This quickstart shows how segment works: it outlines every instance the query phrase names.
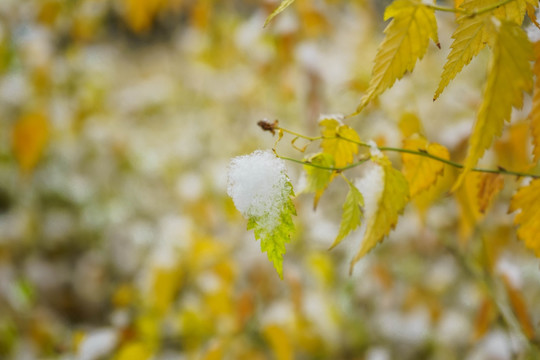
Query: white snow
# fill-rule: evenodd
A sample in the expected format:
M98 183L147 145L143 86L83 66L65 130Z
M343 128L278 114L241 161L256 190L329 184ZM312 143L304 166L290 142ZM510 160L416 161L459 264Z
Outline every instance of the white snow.
M91 360L103 358L104 356L109 354L118 342L118 337L115 329L99 329L86 335L79 347L77 360Z
M370 162L363 166L365 171L363 176L355 181L355 185L362 194L364 199L364 219L360 228L357 233L360 238L363 239L367 226L367 224L377 211L379 200L382 194L384 181L384 171L381 166L372 162Z
M289 195L287 192L286 184L289 182L284 161L278 158L269 150L264 151L258 150L251 154L233 158L230 163L228 171L228 187L227 191L229 195L233 200L236 207L242 214L245 218L257 217L262 226L269 230L274 228L278 222L280 213Z

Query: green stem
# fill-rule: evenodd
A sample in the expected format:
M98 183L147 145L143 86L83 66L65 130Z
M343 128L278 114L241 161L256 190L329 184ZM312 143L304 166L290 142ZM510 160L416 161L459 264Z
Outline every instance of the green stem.
M425 151L382 146L377 148L382 151L387 151L411 154L428 158L438 161L459 169L463 169L464 165L429 153ZM364 142L358 141L341 136L339 134L334 137L328 137L320 136L312 137L303 135L293 131L282 128L277 128L284 132L309 141L314 141L326 139L341 139L358 145L364 147L370 147L372 146ZM522 177L540 178L540 174L533 174L503 169L495 169L473 168L470 171L497 174L508 175ZM285 160L291 161L310 166L326 170L336 171L340 172L357 166L370 159L363 159L357 162L341 168L327 167L321 165L313 164L307 161L299 160L280 156L276 154L277 156Z
M445 7L436 5L426 4L422 4L426 7L437 11L447 12L458 13L468 14L469 13L465 10L460 8L455 8Z
M459 169L463 169L464 165L437 156L429 153L426 151L421 151L399 148L382 146L377 148L382 151L390 151L395 152L406 153L429 158L441 162ZM470 171L478 172L500 174L517 176L521 177L525 177L540 178L540 175L514 171L510 171L505 169L494 169L474 168ZM366 143L357 141L343 137L338 135L336 137L355 144L365 147L370 147L370 145Z
M329 167L312 163L308 161L291 158L279 155L274 151L275 155L279 158L285 160L297 163L304 165L313 167L325 170L340 172L353 168L362 164L369 160L369 158L362 159L356 162L343 167Z
M469 16L475 16L480 15L493 10L497 9L497 8L513 1L516 1L514 0L502 0L497 3L491 5L481 9L473 11L474 12L469 13Z

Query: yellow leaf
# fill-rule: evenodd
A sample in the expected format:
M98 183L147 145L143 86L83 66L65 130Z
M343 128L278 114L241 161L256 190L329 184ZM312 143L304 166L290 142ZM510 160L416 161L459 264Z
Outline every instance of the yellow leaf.
M532 80L533 74L531 70L530 62L533 58L532 47L523 29L518 25L512 22L502 21L499 27L491 61L489 67L489 73L483 101L480 107L476 122L470 138L470 144L464 166L464 170L454 188L458 187L464 177L477 163L496 136L500 136L505 120L510 121L512 107L520 108L523 103L523 91L528 92L532 90Z
M514 224L519 226L517 233L518 237L525 242L525 246L533 251L537 257L540 257L540 239L538 235L540 231L540 179L535 179L527 186L521 187L518 191L512 198L510 203L509 212L513 212L520 209L520 213L515 216Z
M466 241L472 233L478 222L483 216L479 209L479 205L477 199L478 190L479 186L480 174L476 172L470 172L466 174L461 186L457 188L454 194L460 208L459 229L459 237L462 242Z
M293 360L293 349L292 345L290 341L290 336L278 325L273 324L265 327L263 331L264 337L265 337L274 353L276 360Z
M496 141L494 147L496 153L499 166L508 170L527 172L534 164L531 164L529 142L529 125L525 122L517 122L508 127L504 136Z
M463 0L454 0L454 6L455 8L459 8L463 2Z
M355 130L335 119L328 118L326 119L322 119L319 124L321 128L321 134L323 138L320 145L324 153L332 155L334 159L335 165L338 168L351 164L354 160L354 155L358 154L358 144L354 143L361 141ZM347 140L352 140L352 142Z
M273 18L283 11L295 1L296 0L282 0L282 1L278 7L268 16L265 22L263 27L266 27L270 22Z
M304 165L304 169L306 174L306 186L304 191L309 192L314 192L315 194L313 208L316 209L319 200L322 195L330 183L333 179L333 171L309 165ZM333 168L335 164L333 156L327 153L318 153L305 160L314 165L329 168Z
M398 125L402 135L405 139L415 134L422 135L424 134L423 127L419 117L412 113L406 112L402 114Z
M479 311L477 311L473 325L474 325L473 340L478 340L484 336L490 328L493 323L496 319L497 313L496 308L491 299L486 297L483 301L480 307Z
M342 220L340 226L339 233L330 248L331 249L338 245L350 232L355 230L360 225L363 214L364 199L361 193L349 180L345 178L349 187L349 191L344 202L343 207Z
M15 125L13 131L13 149L20 167L23 172L28 172L32 170L38 162L47 143L49 138L49 125L47 120L43 115L35 113L26 115L19 119Z
M153 21L157 14L166 4L166 0L123 0L124 12L124 16L127 23L134 32L141 33L148 30L151 26Z
M406 72L412 72L417 61L422 58L426 52L430 37L438 45L437 25L434 11L417 1L407 0L395 0L385 11L384 19L394 18L385 30L385 38L379 47L375 59L372 78L368 90L361 100L361 104L357 107L357 112L361 111L367 104L393 85L395 81L402 78Z
M535 4L531 4L531 2L527 2L526 8L526 12L529 17L531 21L536 27L540 28L540 24L538 23L536 15L536 11L535 7L539 6L538 5L538 0L533 0L532 2L536 3Z
M428 189L436 182L438 177L442 175L444 170L444 163L427 157L406 153L402 153L403 167L403 172L409 184L410 196L414 197L419 193ZM431 155L448 160L449 158L449 152L445 147L436 143L428 143L426 139L421 137L417 137L404 140L403 145L404 149L418 151L423 151Z
M174 300L181 285L181 273L178 268L155 267L152 274L153 276L152 290L150 294L153 307L158 313L162 314L167 311Z
M504 180L503 176L499 174L489 173L484 173L479 175L479 181L477 197L478 201L478 209L480 213L484 213L492 201L495 196L503 189L504 185Z
M398 220L398 216L402 213L409 199L409 190L407 181L401 172L393 168L389 160L385 157L381 158L373 158L373 161L382 166L384 174L383 187L375 214L368 220L365 234L360 249L351 262L350 273L355 263L379 243L396 225Z
M491 19L491 15L495 15L498 19L512 21L520 25L524 17L527 0L516 0L498 7L492 11L473 16L466 14L461 15L457 20L458 26L452 36L454 40L441 76L441 80L434 96L434 101L438 98L450 81L484 48L486 44L493 45L496 36ZM470 13L474 12L495 4L500 3L500 0L467 0L462 2L460 7Z
M130 342L121 347L116 355L114 360L146 360L150 358L152 354L147 347L143 344L139 342Z
M511 305L516 317L519 322L524 333L528 339L533 339L535 335L534 327L523 295L520 290L513 285L510 281L507 276L501 276L506 289Z
M412 200L416 208L417 208L422 221L424 221L426 212L433 203L443 197L451 189L452 185L457 177L457 172L455 168L445 164L444 169L442 175L438 177L434 185L422 192L416 195Z
M533 69L536 79L534 85L534 93L532 103L532 109L530 115L531 132L532 134L534 148L533 149L534 161L537 162L540 160L540 41L533 44L534 50L535 60Z

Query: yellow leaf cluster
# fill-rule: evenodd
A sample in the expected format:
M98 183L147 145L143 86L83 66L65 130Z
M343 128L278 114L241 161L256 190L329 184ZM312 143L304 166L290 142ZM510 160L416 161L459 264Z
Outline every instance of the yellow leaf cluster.
M376 54L372 77L368 90L361 100L361 104L357 107L357 112L361 111L367 104L393 85L396 81L404 76L406 72L413 70L417 61L425 55L430 38L438 45L437 25L434 10L417 1L407 0L397 0L387 7L384 16L384 20L393 19L385 30L385 37Z
M519 226L517 233L518 237L525 242L525 246L533 251L537 257L540 257L540 240L538 236L540 232L540 179L535 179L527 186L520 188L516 194L512 197L509 209L509 212L520 211L515 217L514 223Z
M337 168L340 168L354 162L354 157L358 152L358 150L360 139L355 130L335 119L331 118L326 118L319 122L323 139L320 145L324 153L332 155L334 159L334 163Z
M528 0L522 0L512 1L497 7L494 10L476 15L471 17L469 14L500 3L500 0L467 0L465 1L456 1L456 7L460 6L468 14L462 14L457 20L458 26L452 36L454 40L451 46L451 50L447 58L447 62L444 66L439 85L434 96L434 100L438 98L449 83L486 45L493 46L496 39L496 32L492 20L492 15L503 21L509 21L520 25L523 21Z
M444 163L430 158L408 153L402 153L403 168L403 172L409 184L410 196L414 197L421 192L426 190L436 183L438 177L442 175L444 171ZM422 151L428 154L436 156L443 159L449 160L449 151L443 146L436 143L429 143L424 137L416 137L403 140L403 148L408 150L417 151Z
M458 180L457 188L461 182L465 174L475 166L495 137L501 134L505 120L510 121L512 107L520 108L523 103L523 91L528 92L532 90L532 73L530 62L533 58L532 47L525 32L515 22L502 21L497 33L491 61L489 67L489 73L483 99L471 137L464 171Z

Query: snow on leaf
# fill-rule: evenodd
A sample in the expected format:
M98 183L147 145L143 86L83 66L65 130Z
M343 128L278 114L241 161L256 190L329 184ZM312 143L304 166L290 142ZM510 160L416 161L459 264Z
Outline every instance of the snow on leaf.
M527 0L517 0L505 4L489 12L474 16L466 14L461 15L457 20L458 26L452 36L454 40L451 46L451 50L447 58L447 62L444 66L439 85L434 96L434 101L438 98L449 83L487 44L492 46L495 40L493 25L490 18L493 15L502 20L512 21L519 25L523 22L525 13ZM461 8L471 13L500 2L499 0L468 0L461 3Z
M519 209L520 213L516 214L514 221L515 225L519 226L517 232L518 237L525 242L525 246L533 251L537 257L540 257L540 241L538 237L540 233L540 179L535 179L527 186L521 187L512 198L510 203L509 212L513 212Z
M534 64L533 69L536 79L534 85L534 93L532 103L532 109L530 115L531 132L532 134L534 148L533 149L533 153L535 162L538 162L540 159L540 41L533 44L534 50L535 60Z
M13 150L20 167L23 172L30 172L36 165L41 157L49 138L49 124L47 120L43 115L35 113L26 115L20 118L15 125L13 131Z
M415 196L419 193L426 190L432 186L443 173L444 169L444 163L430 158L408 153L402 153L403 167L403 172L409 184L411 198ZM416 151L424 151L429 154L445 159L449 159L449 152L445 147L436 143L429 143L424 137L416 137L403 140L403 148Z
M503 189L504 185L504 180L503 176L499 174L488 173L484 173L479 176L480 178L478 188L477 198L478 202L478 208L481 213L485 213L487 208L491 203L494 197Z
M304 169L306 173L306 186L304 191L309 192L315 192L314 204L313 207L316 208L320 198L333 178L333 171L308 165L304 165ZM319 153L310 157L307 161L312 164L328 168L333 168L335 163L332 155L327 153Z
M296 0L282 0L282 1L278 7L268 16L264 24L264 28L265 27L271 22L273 18L283 11L295 1Z
M350 181L345 178L350 188L343 205L342 220L340 226L339 232L334 242L330 248L331 249L338 245L350 232L355 230L360 225L363 214L364 199L360 191Z
M320 121L319 124L321 128L321 134L323 138L320 145L324 153L332 155L334 159L336 168L339 168L350 164L354 161L354 157L358 152L358 144L354 143L361 141L356 131L347 125L343 125L339 120L331 118L325 118ZM353 142L347 140L349 140L355 141Z
M286 186L288 193L288 199L283 205L283 207L279 214L279 222L272 228L267 227L266 220L264 217L251 217L248 222L248 230L254 229L255 238L261 241L261 251L267 253L267 257L273 264L280 278L283 278L283 256L286 252L285 243L289 242L291 234L294 232L294 225L292 217L296 212L291 196L294 196L292 185L288 182Z
M379 47L374 62L373 75L366 93L362 98L357 110L358 113L371 101L393 85L395 81L402 78L407 71L411 72L414 68L417 61L425 55L430 38L438 45L437 25L434 10L427 7L420 2L409 0L396 0L386 8L384 19L394 18L385 30L385 38Z
M378 244L396 225L398 220L398 216L402 213L409 199L409 190L407 181L401 172L393 168L389 160L385 157L373 158L373 161L382 167L384 174L383 187L378 202L376 212L367 221L366 231L359 250L351 262L350 269L351 274L355 263Z
M476 122L470 138L470 144L464 166L464 170L453 189L460 185L466 173L470 171L477 163L496 136L500 136L504 125L504 121L510 121L512 107L521 108L523 101L523 91L528 92L532 90L533 75L530 64L533 57L532 47L523 29L518 25L512 22L502 21L499 27L488 72L488 77L483 101L480 107Z
M269 260L273 262L278 273L282 278L282 270L283 256L285 252L285 243L290 240L290 236L294 230L292 215L297 215L291 198L294 194L292 185L285 171L285 166L283 160L279 159L270 151L262 151L258 150L251 154L237 157L232 160L229 166L228 177L228 192L237 208L248 220L248 230L253 229L257 240L261 240L261 250L267 253Z

